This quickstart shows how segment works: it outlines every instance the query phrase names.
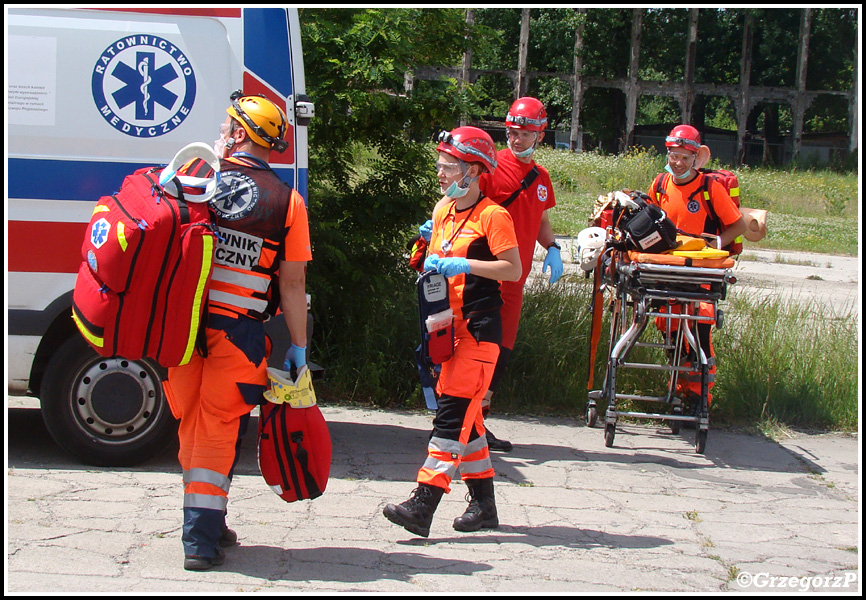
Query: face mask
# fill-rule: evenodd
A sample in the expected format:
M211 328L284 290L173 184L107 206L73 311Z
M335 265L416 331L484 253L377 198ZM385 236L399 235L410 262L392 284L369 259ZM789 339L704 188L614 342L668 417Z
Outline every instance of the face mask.
M678 177L673 171L669 165L665 165L665 170L672 175L674 179L681 180L685 179L691 176L693 170L690 168L686 171L684 175Z
M229 134L229 129L224 123L220 125L220 138L214 141L213 149L218 158L225 158L228 154L227 150L230 151L235 142L234 138L229 137L227 140L224 135Z
M508 148L510 149L514 156L520 158L524 158L530 156L535 151L536 144L534 144L529 148L521 152L516 152L512 147L510 139L507 143Z
M467 194L472 181L478 178L472 178L463 187L458 184L466 181L466 175L459 182L455 181L444 192L445 196L454 199L461 198Z

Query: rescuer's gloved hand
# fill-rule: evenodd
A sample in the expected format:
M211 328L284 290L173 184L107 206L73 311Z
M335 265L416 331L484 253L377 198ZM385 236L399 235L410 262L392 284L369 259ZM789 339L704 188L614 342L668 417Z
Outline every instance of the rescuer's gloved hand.
M293 366L298 369L302 366L306 365L306 347L299 347L293 343L286 355L285 361L283 366L283 370L290 372Z
M427 220L424 224L419 227L419 233L425 241L429 242L431 238L432 234L432 227L433 223L432 220Z
M548 252L543 264L543 273L546 273L548 268L551 270L549 282L550 284L554 284L563 275L563 265L560 250L554 246L548 247Z
M470 273L470 267L467 259L462 257L447 257L439 259L435 267L437 271L446 277L450 278L463 273Z
M425 272L428 271L437 271L437 266L441 258L436 254L432 254L427 256L424 262L423 268Z

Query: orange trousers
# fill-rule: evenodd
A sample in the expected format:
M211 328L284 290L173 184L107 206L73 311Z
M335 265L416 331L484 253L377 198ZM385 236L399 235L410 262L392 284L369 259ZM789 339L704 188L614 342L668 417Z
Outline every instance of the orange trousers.
M172 412L180 421L178 432L180 445L178 456L184 479L184 530L182 538L186 555L213 557L223 528L232 473L249 418L249 414L267 386L266 356L255 365L241 347L250 339L257 338L256 331L263 324L252 321L248 324L241 321L233 336L220 329L206 329L208 353L207 359L196 353L188 364L170 369L164 387Z
M428 445L428 457L417 476L417 482L441 488L450 493L450 483L459 471L463 480L492 478L495 474L490 459L482 416L481 403L490 383L499 353L499 345L491 342L478 342L467 330L465 320L455 322L455 347L451 359L443 363L437 385L438 407L433 423L433 432Z
M698 312L699 316L712 318L713 322L696 323L692 330L698 340L707 359L708 367L708 385L707 402L709 407L712 401L711 391L714 386L716 367L716 362L712 340L712 327L715 323L715 312L711 303L700 302ZM690 371L681 375L679 380L678 391L687 391L701 397L701 371ZM660 331L664 332L666 327L666 319L657 316L654 323ZM671 312L675 314L681 314L684 306L680 304L674 304L671 308ZM674 332L678 329L680 321L676 319L671 319L671 328ZM685 352L690 352L688 345L684 342L683 347ZM665 312L667 307L662 307L659 312Z

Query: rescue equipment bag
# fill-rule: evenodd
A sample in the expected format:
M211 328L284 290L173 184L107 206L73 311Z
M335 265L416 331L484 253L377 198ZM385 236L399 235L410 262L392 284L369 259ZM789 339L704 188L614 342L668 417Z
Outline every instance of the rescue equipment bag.
M677 228L673 222L660 207L648 202L648 197L638 192L631 192L627 200L619 202L613 212L614 225L620 229L624 236L621 243L622 249L636 250L643 253L659 253L676 247Z
M454 315L449 303L449 295L447 278L443 275L434 271L427 271L419 276L417 282L421 336L421 355L426 364L430 366L441 364L450 359L453 353L454 337L454 329L453 325Z
M73 293L72 316L83 337L102 356L118 356L132 360L149 358L166 367L185 365L191 358L205 307L214 254L214 228L207 202L214 192L220 164L211 149L203 144L193 144L181 150L165 170L156 167L139 169L126 177L117 193L99 199L87 228L82 250L82 259ZM176 176L179 161L197 157L206 160L201 166L212 178ZM201 196L194 193L206 185L207 189Z
M258 461L261 473L269 487L286 502L293 502L304 499L314 499L322 495L328 483L332 453L331 440L327 424L317 404L309 369L303 365L293 381L289 373L268 367L268 375L271 386L264 394L266 401L260 408L257 442Z
M712 200L709 193L709 180L716 180L723 185L736 206L740 209L740 192L738 179L735 173L724 169L716 169L698 168L698 172L704 176L698 191L706 206L708 214L704 233L719 235L723 232L724 228L714 209ZM671 178L670 173L663 173L656 177L653 187L657 199L662 195L667 195L667 187ZM739 255L743 249L743 237L739 236L725 248L731 255Z

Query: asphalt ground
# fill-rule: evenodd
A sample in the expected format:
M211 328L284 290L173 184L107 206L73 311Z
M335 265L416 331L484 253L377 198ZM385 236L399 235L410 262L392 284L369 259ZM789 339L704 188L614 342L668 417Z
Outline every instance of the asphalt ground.
M320 403L332 435L334 451L330 481L322 498L288 505L264 484L255 461L255 411L230 493L229 524L239 535L239 545L228 549L226 563L206 572L185 572L181 542L182 490L176 443L138 467L112 469L83 466L58 448L48 434L31 399L7 399L6 544L5 592L15 594L301 593L473 594L724 593L798 593L803 591L860 595L862 525L859 435L791 433L776 441L757 435L710 429L705 455L694 452L694 430L684 428L676 436L661 422L637 424L618 423L614 447L605 448L602 428L587 428L582 420L491 417L487 422L497 436L515 443L513 452L492 454L500 528L472 533L455 532L450 523L465 510L465 486L457 481L438 509L429 539L416 537L382 517L383 505L407 499L424 456L432 415L426 412L388 412Z

